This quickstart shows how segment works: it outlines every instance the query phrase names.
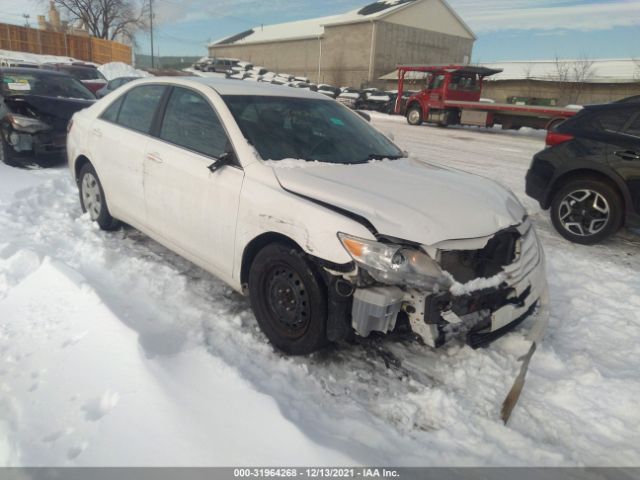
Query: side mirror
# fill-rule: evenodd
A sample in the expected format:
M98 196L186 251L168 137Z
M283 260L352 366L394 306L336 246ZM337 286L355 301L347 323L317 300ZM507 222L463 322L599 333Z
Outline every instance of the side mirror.
M355 110L355 112L368 122L371 122L371 116L367 113L359 110Z
M234 153L230 151L227 151L215 160L212 164L207 167L213 173L217 172L217 171L226 166L233 164L236 158Z

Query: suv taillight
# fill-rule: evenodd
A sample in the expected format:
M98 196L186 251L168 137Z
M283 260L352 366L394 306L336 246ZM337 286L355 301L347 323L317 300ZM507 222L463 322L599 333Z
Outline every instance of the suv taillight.
M553 131L548 131L546 138L546 146L549 147L561 144L574 139L573 135L565 134Z
M67 127L67 135L70 132L73 124L73 118L69 120Z

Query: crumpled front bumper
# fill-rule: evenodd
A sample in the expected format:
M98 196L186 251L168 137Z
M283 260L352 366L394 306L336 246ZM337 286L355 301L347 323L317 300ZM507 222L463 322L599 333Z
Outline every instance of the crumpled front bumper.
M455 337L466 335L467 341L473 347L483 346L498 338L533 316L532 334L528 337L538 342L544 334L549 318L548 291L544 252L531 223L527 220L519 228L521 236L516 258L510 265L504 267L498 282L495 286L474 290L465 285L456 285L447 292L420 291L398 286L378 286L355 290L352 318L354 330L362 336L367 336L371 331L386 332L393 330L398 312L404 311L407 315L413 331L421 337L428 346L439 347Z

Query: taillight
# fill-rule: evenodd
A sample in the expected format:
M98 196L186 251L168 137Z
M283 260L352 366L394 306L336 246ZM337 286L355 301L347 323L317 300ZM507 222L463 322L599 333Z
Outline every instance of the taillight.
M565 134L553 131L548 131L546 138L546 146L549 147L558 145L574 139L573 135Z
M68 134L71 130L73 123L73 119L70 119L67 126L67 132Z

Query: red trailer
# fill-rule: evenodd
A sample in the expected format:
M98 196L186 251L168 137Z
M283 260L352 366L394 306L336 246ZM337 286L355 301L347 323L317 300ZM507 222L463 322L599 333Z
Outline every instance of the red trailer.
M503 129L518 129L522 127L528 127L540 129L549 129L577 113L578 109L538 106L532 106L481 102L483 81L487 77L503 71L479 66L441 65L437 66L400 66L398 70L399 79L398 88L398 98L395 108L395 113L400 115L402 106L401 101L407 72L421 72L425 74L426 86L422 91L410 97L406 104L406 117L409 124L419 125L425 122L444 127L450 125L467 125L489 127L500 124Z

